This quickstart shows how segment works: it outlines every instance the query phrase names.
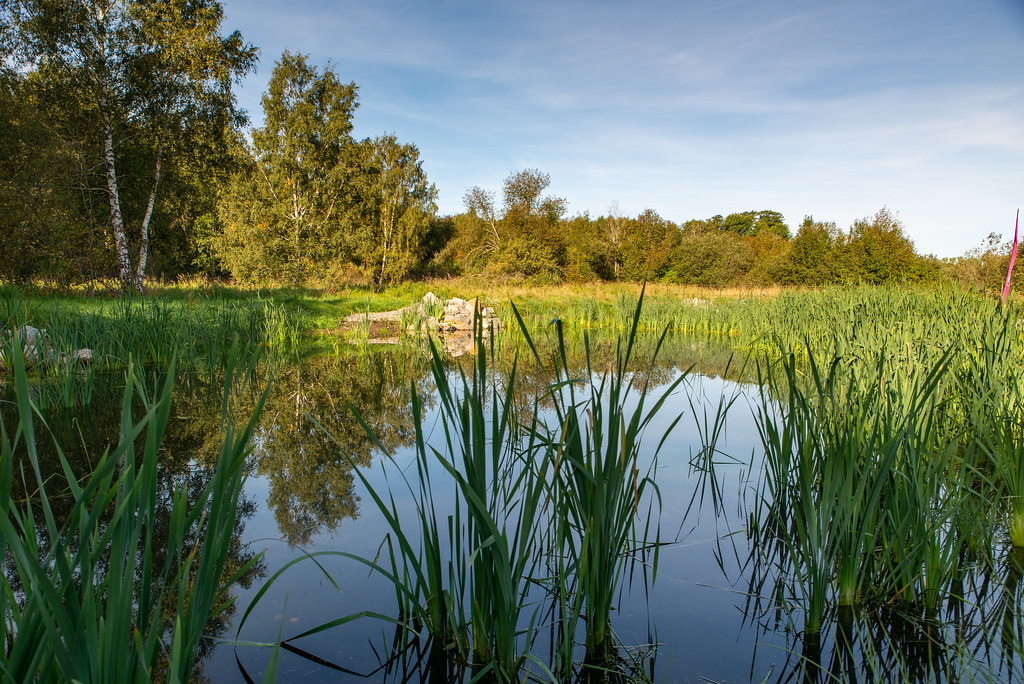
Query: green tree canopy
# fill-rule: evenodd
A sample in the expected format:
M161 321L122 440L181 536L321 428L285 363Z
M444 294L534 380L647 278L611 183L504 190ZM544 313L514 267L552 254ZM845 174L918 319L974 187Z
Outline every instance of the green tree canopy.
M503 183L503 206L500 213L496 210L494 193L475 186L466 192L463 199L467 212L455 221L456 235L448 250L464 269L496 275L524 277L532 280L549 282L560 279L560 260L563 255L562 219L567 204L564 198L543 195L550 184L550 176L535 169L528 169L510 174Z
M759 211L748 211L730 214L719 222L717 216L707 221L709 227L714 226L721 230L734 233L741 237L745 237L764 234L773 234L786 239L790 238L790 232L781 213L770 210L761 210Z
M680 236L678 228L674 223L663 218L654 209L646 209L637 218L625 220L625 235L621 251L622 263L620 272L622 277L636 281L661 279L667 272L671 264L672 254L678 243Z
M222 4L215 0L84 0L75 3L59 0L14 0L8 4L7 23L13 28L21 64L51 86L60 89L71 100L67 104L81 110L88 125L74 132L76 139L94 148L94 157L102 163L110 236L117 258L119 278L123 286L141 287L149 256L150 224L157 206L158 191L177 141L197 128L217 132L239 122L232 93L233 81L254 67L257 51L236 32L224 37L221 32ZM136 242L139 254L133 266L129 252L129 240ZM131 182L125 182L124 168L130 169ZM138 182L146 175L149 183Z
M670 269L666 276L668 280L679 283L723 287L738 284L749 269L753 259L751 247L747 242L728 232L707 232L689 233L681 237L678 245L673 251Z
M819 285L837 281L839 277L834 259L830 257L836 246L841 242L839 233L834 222L819 222L814 220L812 216L806 216L791 244L790 250L778 278L782 284L796 284Z
M901 282L915 278L914 268L917 259L913 244L906 236L902 224L895 213L884 207L872 217L861 219L854 223L842 252L848 274L847 279L856 279L871 283Z
M225 234L219 250L233 277L246 283L267 280L297 283L311 275L321 275L333 264L350 261L354 247L350 235L358 189L355 182L364 161L361 150L351 137L353 113L358 105L356 84L342 82L329 66L321 71L309 63L306 56L285 51L274 67L268 89L262 99L264 125L253 132L251 149L241 149L239 154L250 159L235 176L220 208Z
M400 281L422 258L421 243L425 237L436 209L436 188L428 182L416 145L400 143L394 135L384 135L365 142L369 165L364 182L363 211L355 244L356 259L368 273L372 283L378 288Z

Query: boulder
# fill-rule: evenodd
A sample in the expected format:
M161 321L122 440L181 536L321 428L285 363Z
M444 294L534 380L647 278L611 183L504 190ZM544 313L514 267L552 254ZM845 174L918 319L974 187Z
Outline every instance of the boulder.
M441 328L448 331L455 330L472 330L473 326L473 321L476 300L468 301L455 297L453 297L446 303L443 317L441 321Z
M49 356L46 347L46 331L29 325L24 325L18 332L18 336L21 342L22 352L27 366L32 366L40 362Z
M459 357L468 354L475 354L477 349L476 345L476 341L471 331L463 330L448 331L441 339L442 344L447 354L453 357Z

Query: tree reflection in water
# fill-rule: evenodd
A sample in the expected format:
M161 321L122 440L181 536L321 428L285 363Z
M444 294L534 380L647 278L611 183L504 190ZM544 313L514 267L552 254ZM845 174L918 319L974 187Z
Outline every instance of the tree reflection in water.
M417 367L417 354L384 352L362 357L319 358L281 370L275 381L264 411L264 417L255 440L255 472L269 482L268 506L272 509L282 537L292 546L306 545L319 532L335 533L341 521L358 517L358 500L353 490L352 464L370 467L376 452L350 409L355 406L391 449L412 444L413 434L410 382L426 383L426 374Z

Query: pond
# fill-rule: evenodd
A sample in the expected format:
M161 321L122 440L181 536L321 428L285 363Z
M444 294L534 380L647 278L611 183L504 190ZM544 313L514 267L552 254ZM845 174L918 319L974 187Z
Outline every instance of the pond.
M674 387L642 435L638 467L657 484L635 508L640 517L653 505L652 529L658 529L659 553L637 553L625 566L610 612L620 668L629 676L608 676L606 681L831 681L837 679L944 681L975 678L1001 680L1021 675L1021 577L1024 559L1000 546L994 567L965 563L960 594L927 619L884 606L831 614L820 634L807 635L798 601L754 540L756 510L763 506L763 445L755 417L762 401L752 364L737 361L727 343L673 336L665 342L653 366L645 365L657 341L641 340L629 380L625 407L634 408L645 381L653 398ZM442 407L424 347L410 344L313 359L277 370L255 439L229 566L238 568L260 551L262 557L233 592L235 603L214 628L220 640L207 640L196 671L211 682L258 681L275 657L278 681L419 681L416 657L394 660L396 625L373 617L360 617L298 639L294 637L326 623L362 613L397 617L395 591L388 580L340 552L383 562L391 528L366 487L389 497L402 520L416 521L417 426L428 443L443 451ZM183 378L178 385L165 445L167 482L204 481L216 445L220 407L214 379ZM55 436L83 461L117 439L119 376L99 380L88 412L50 416ZM518 356L517 418L553 420L551 402L530 403L553 379L550 341L540 343L540 366L525 349ZM538 660L527 668L538 679L558 648L559 624L543 598L531 598L519 637ZM455 492L439 467L431 466L439 518L458 517ZM591 340L591 361L594 368L609 369L615 360L615 340ZM445 359L449 379L471 370L473 355ZM513 350L501 349L492 358L497 376L509 376ZM234 398L241 413L256 403L260 388L254 385ZM570 342L569 373L582 374L582 344ZM353 406L391 454L389 458L376 448L354 416ZM291 638L279 653L264 645ZM413 391L424 403L417 421Z

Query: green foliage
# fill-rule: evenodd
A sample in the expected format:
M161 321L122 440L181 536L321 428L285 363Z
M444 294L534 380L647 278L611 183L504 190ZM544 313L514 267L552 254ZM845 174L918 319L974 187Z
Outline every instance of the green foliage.
M932 368L915 363L898 368L886 353L833 359L823 368L812 350L803 364L793 353L785 354L779 368L765 372L757 418L766 456L767 469L753 531L760 562L781 570L782 583L792 582L785 592L802 595L807 633L822 630L827 604L854 605L869 592L871 602L902 598L909 603L926 602L933 611L953 576L960 542L946 531L953 514L944 497L951 484L945 477L953 455L950 440L955 433L941 431L935 415L942 398L942 370L949 357L940 356Z
M351 138L352 119L357 103L355 83L343 84L329 65L323 71L310 64L306 56L285 52L275 67L264 99L265 125L253 133L252 150L239 143L237 153L241 170L234 177L219 206L224 232L216 247L221 260L237 281L252 283L302 283L347 278L357 271L376 289L398 282L424 260L424 241L430 232L436 206L436 188L427 181L417 147L388 134L359 142ZM438 232L432 233L430 249L437 251Z
M746 285L770 285L778 283L785 269L792 245L792 241L771 232L763 232L743 240L751 250L751 265L743 279Z
M875 284L915 280L915 254L913 244L905 235L902 224L893 212L884 207L872 217L859 220L855 222L846 241L837 252L840 271L845 281L862 281Z
M562 222L565 243L564 256L563 279L568 282L582 283L602 279L610 279L615 268L611 261L611 246L602 240L594 239L593 231L597 228L586 214Z
M673 253L671 268L665 278L672 282L712 286L729 286L738 284L751 266L752 256L750 245L726 232L704 232L687 234L682 237Z
M677 227L671 222L664 219L652 209L647 209L635 219L626 220L620 253L622 265L619 274L620 278L636 281L660 280L670 268L672 251L678 245L679 235Z
M257 52L236 34L221 36L222 5L214 0L177 0L159 3L133 1L64 3L45 0L28 0L12 4L12 21L22 64L59 105L69 125L56 128L60 137L79 148L81 177L75 185L86 195L94 195L86 205L88 216L109 229L104 242L114 248L121 285L139 288L147 269L151 239L151 220L159 211L160 188L169 184L187 196L210 185L183 182L189 162L176 158L185 148L202 152L200 141L214 140L242 122L234 107L231 83L254 66ZM129 241L139 251L135 265L129 255Z
M784 223L784 218L779 212L767 210L761 211L748 211L730 214L719 222L720 217L710 218L705 228L734 233L741 237L772 234L785 239L790 239L789 227Z
M815 222L811 216L806 216L792 243L787 258L780 268L779 281L784 284L795 284L818 285L836 281L837 277L831 257L831 253L841 239L834 223Z
M545 215L559 218L564 211L565 200L560 198L543 197L542 194L550 184L550 175L535 169L527 169L510 174L503 183L503 195L506 214L537 215Z
M378 289L385 285L398 283L422 258L421 243L425 238L435 211L436 188L429 184L415 145L400 143L394 135L385 135L366 142L369 167L363 179L360 202L361 218L355 225L354 246L355 261L367 272L370 282Z
M322 71L309 64L306 56L285 51L275 65L263 102L265 125L253 132L252 150L238 150L245 160L241 171L235 175L220 207L225 234L219 250L227 268L240 282L284 282L296 284L313 275L322 275L328 263L346 260L353 248L348 230L354 218L355 197L352 182L357 165L363 162L360 147L351 139L352 116L357 106L357 89L354 83L343 84L329 66Z
M227 576L225 572L234 536L246 454L260 406L244 428L237 430L228 408L230 384L226 387L221 427L222 446L213 477L195 501L190 501L185 487L172 492L166 539L160 539L158 472L163 455L160 448L170 411L172 381L168 379L138 419L133 416L132 397L143 385L133 366L128 369L118 444L98 458L90 475L81 484L73 475L72 465L58 448L64 478L43 478L40 466L38 432L24 364L15 361L17 420L12 432L0 420L0 546L10 565L0 584L0 608L6 627L2 642L4 678L14 681L148 682L161 669L167 682L190 682L196 654L209 619L226 608L227 590L257 559ZM26 488L34 490L32 497L19 502L11 496L15 458L21 459ZM65 515L58 519L54 502L67 495L72 502ZM136 441L144 445L140 456L135 453Z
M494 194L479 187L472 187L464 196L467 213L455 218L454 225L456 233L446 253L465 272L485 273L492 276L511 276L539 283L558 282L561 278L561 258L564 248L562 233L562 219L566 204L565 199L541 195L550 183L549 175L533 169L512 173L504 182L503 207L499 213L494 202Z
M487 272L495 276L510 277L517 280L522 280L539 285L556 283L561 279L556 260L548 247L539 241L528 236L517 236L506 240L487 267Z
M1001 235L992 232L980 246L970 250L963 256L939 265L939 270L948 278L979 290L990 292L999 292L1003 287L1008 269L1012 241L1003 242ZM1024 286L1024 271L1015 268L1011 279L1011 289L1018 292Z
M0 267L0 278L17 281L39 278L62 284L76 281L97 270L102 272L109 265L102 233L75 188L86 181L81 175L88 159L81 147L62 139L63 117L51 109L57 104L52 89L45 88L40 78L23 76L5 67L0 67L0 156L4 161L0 171L0 252L18 257L5 259Z
M555 466L554 508L555 548L564 549L568 558L559 560L559 596L570 596L565 638L570 640L561 651L571 655L575 621L586 614L585 648L589 662L606 667L616 650L609 618L627 560L651 552L656 573L660 531L651 527L660 514L654 514L655 501L660 509L660 493L654 480L658 452L681 415L670 424L643 473L639 460L641 436L668 398L685 379L686 373L680 374L651 406L647 405L650 375L645 379L631 378L640 384L636 403L628 402L631 377L628 372L643 304L642 293L633 309L628 337L619 339L614 369L597 376L592 369L589 346L585 332L585 375L576 378L569 368L560 322L556 323L561 358L556 360L556 378L551 387L558 429L549 437L551 450L558 454ZM652 365L664 339L662 335L652 357ZM639 509L645 502L648 507L642 514Z
M0 329L15 330L27 325L45 330L44 352L33 371L38 393L37 403L43 408L89 404L95 371L124 369L132 358L138 363L164 367L175 358L179 369L188 372L214 372L227 366L233 348L246 363L271 365L285 358L296 358L302 345L303 315L295 308L265 300L235 301L226 298L190 299L177 302L167 299L125 298L103 302L92 302L88 309L57 300L37 302L25 299L16 289L0 292ZM68 356L83 347L92 351L92 359L85 365L69 361ZM12 359L14 338L5 334L0 344L0 357Z

